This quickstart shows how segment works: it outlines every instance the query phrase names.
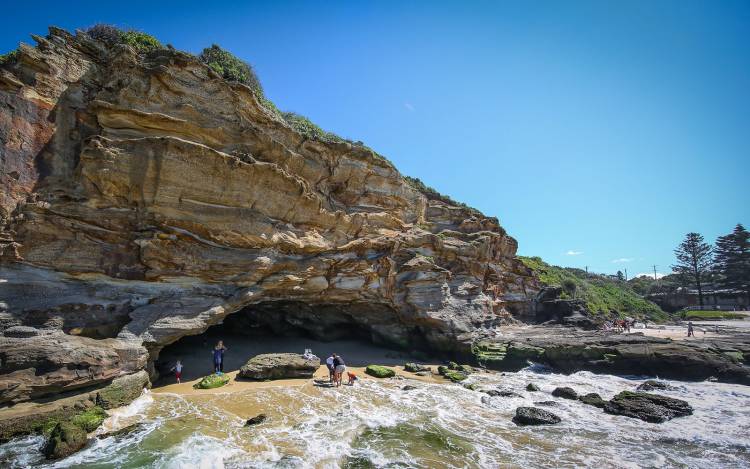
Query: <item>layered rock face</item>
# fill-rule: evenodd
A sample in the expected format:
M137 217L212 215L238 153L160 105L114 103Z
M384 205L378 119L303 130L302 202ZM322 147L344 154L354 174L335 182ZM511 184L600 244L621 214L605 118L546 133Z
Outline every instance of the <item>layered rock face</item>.
M37 47L22 46L17 61L0 67L0 132L1 170L0 300L0 402L13 402L93 385L149 366L163 347L186 335L197 334L235 312L272 324L356 324L374 340L407 347L416 345L449 352L461 351L516 310L527 308L527 298L540 289L525 267L514 258L517 244L493 219L471 209L432 200L410 186L390 163L364 146L309 140L293 130L246 86L226 82L191 55L166 49L140 55L126 45L108 48L84 35L51 28L47 38L34 37ZM20 346L43 351L23 359L13 351ZM89 351L85 357L60 357L66 348Z

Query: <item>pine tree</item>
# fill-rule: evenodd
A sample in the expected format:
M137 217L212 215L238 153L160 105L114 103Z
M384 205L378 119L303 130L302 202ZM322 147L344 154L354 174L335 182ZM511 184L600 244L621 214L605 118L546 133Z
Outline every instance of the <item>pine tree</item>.
M674 251L677 260L676 264L672 266L673 271L690 280L697 287L699 298L699 303L701 307L704 305L702 288L706 277L710 272L712 265L712 249L710 245L705 242L703 237L697 233L688 233L683 241Z
M750 304L750 232L747 231L742 224L737 224L732 233L719 237L716 242L714 270L718 275L718 281L722 288L743 291L746 295Z

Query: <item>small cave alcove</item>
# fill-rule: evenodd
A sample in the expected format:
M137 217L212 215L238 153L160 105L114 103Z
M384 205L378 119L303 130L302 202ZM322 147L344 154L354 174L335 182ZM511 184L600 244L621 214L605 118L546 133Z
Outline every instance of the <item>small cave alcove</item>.
M428 349L420 329L406 326L400 321L395 311L386 305L368 303L311 305L299 302L275 301L251 305L226 317L222 323L210 327L201 334L184 337L161 350L154 365L162 382L167 381L172 374L170 370L178 359L183 363L183 380L187 381L199 378L213 372L212 350L219 340L223 341L226 348L224 368L225 373L237 370L250 358L258 354L287 352L302 353L308 348L323 361L331 352L341 355L349 366L362 367L370 364L401 365L407 361L428 361L434 358L424 351Z

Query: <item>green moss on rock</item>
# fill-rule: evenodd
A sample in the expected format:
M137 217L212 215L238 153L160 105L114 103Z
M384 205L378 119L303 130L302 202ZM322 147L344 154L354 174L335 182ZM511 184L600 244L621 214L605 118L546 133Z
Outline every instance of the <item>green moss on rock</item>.
M96 406L81 413L74 416L70 421L74 424L80 427L88 433L93 431L100 426L107 416L107 413L100 406Z
M378 365L368 365L365 370L365 373L371 376L378 378L390 378L395 376L395 371L387 367Z
M59 459L67 457L85 446L87 439L86 431L81 427L70 422L63 422L57 424L52 430L48 439L42 450L45 456L49 459Z
M459 382L464 380L467 379L467 375L464 373L459 371L453 370L446 370L443 376L447 379L453 382Z
M224 374L219 375L213 374L204 377L197 383L192 386L196 389L211 389L220 387L229 383L230 377Z

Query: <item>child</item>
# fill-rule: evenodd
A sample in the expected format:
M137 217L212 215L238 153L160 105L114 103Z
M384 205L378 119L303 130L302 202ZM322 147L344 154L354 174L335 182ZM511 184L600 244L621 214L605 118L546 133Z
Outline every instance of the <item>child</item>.
M348 385L353 385L355 381L359 380L355 373L349 372L347 372L348 380L347 386Z
M175 366L171 368L170 372L171 370L175 371L175 376L178 384L182 383L181 382L181 377L183 366L181 363L181 360L177 360Z

